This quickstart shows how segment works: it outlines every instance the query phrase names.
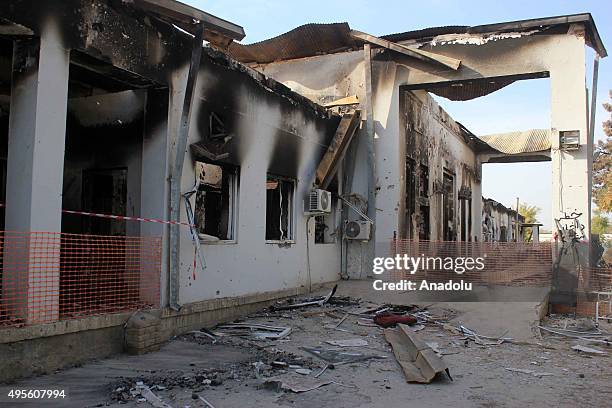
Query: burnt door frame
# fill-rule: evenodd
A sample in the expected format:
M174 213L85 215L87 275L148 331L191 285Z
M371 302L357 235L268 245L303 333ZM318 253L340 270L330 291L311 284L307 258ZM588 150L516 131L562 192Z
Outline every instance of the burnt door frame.
M84 211L91 212L125 216L127 211L127 191L128 171L127 167L119 167L115 168L102 168L84 169L82 173L82 207ZM83 233L101 235L126 236L126 222L122 220L109 219L89 217L83 217L83 225L82 229ZM110 179L110 195L106 198L99 181L103 177ZM104 200L106 199L110 199L110 202Z

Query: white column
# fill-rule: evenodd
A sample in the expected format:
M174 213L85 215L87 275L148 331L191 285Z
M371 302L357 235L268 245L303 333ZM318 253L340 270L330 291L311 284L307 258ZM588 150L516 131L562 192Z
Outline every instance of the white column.
M564 211L569 214L575 211L583 214L579 221L585 226L586 239L589 240L591 199L591 178L589 162L593 160L589 156L589 141L587 127L587 105L585 75L585 47L583 38L576 36L567 38L566 60L558 62L550 73L551 95L552 159L552 224L554 228L554 219L563 216ZM559 150L559 131L580 131L580 146L578 150L568 151Z
M6 197L6 230L24 232L39 231L61 233L61 212L70 51L63 47L56 30L51 27L44 30L41 39L15 40L10 111ZM3 280L5 297L13 296L13 313L31 323L56 320L59 316L59 234L49 236L31 235L19 239L21 246L19 252L11 251L10 237L5 248L5 265Z

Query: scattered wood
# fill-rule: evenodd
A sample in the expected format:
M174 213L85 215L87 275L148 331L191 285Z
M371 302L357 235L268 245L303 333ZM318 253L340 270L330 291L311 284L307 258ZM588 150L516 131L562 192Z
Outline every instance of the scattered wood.
M359 104L359 100L357 96L358 95L352 95L342 98L341 98L325 104L323 106L328 108L337 106L350 105Z

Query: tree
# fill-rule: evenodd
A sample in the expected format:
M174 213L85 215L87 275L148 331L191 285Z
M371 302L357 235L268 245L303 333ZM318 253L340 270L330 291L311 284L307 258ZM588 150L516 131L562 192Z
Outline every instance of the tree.
M519 205L519 214L524 217L524 223L538 223L537 217L538 213L542 210L536 206L532 206L525 203ZM524 239L525 242L531 242L533 234L532 228L529 228L529 230L525 232Z
M531 206L525 203L519 205L519 212L525 219L524 223L536 223L538 222L537 217L538 213L542 210L539 207L535 206Z
M612 104L608 103L603 104L605 110L610 113L610 118L603 122L603 129L606 136L605 140L599 140L594 150L593 173L593 198L595 203L600 210L604 212L612 212L612 120ZM612 89L609 94L612 100Z
M612 224L609 218L597 208L593 213L591 227L593 234L603 235L604 234L612 234Z

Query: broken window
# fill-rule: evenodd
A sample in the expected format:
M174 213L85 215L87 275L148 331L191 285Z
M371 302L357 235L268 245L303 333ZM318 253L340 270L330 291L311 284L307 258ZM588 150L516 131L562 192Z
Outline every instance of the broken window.
M421 164L420 168L419 179L419 198L420 210L419 233L419 240L428 240L430 239L429 194L429 171L427 166Z
M196 161L196 177L199 177L199 185L196 197L196 202L194 214L197 228L201 238L212 240L235 240L235 221L238 180L238 169L231 166L210 164Z
M295 181L290 179L276 176L268 175L266 183L266 240L271 241L290 241L294 239L294 230L293 225L294 209L293 198L294 200Z
M472 193L471 189L467 186L463 186L459 191L460 219L460 241L471 241L471 197Z
M454 176L450 173L445 171L443 175L442 192L442 198L443 240L446 241L452 241L456 240L455 227L455 220L454 215L455 211L454 192Z
M405 216L408 230L406 235L410 240L415 238L416 215L415 212L416 197L415 199L416 182L415 161L410 158L406 158L405 171Z

